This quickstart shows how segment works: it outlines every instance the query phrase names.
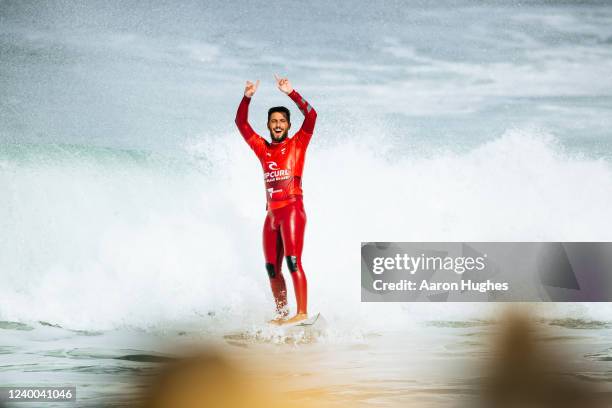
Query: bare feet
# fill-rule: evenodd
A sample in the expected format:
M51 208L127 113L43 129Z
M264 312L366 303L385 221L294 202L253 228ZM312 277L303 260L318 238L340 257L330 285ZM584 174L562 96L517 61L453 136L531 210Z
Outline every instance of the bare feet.
M273 319L268 321L268 323L278 325L282 324L282 321L287 318L289 314L289 310L285 309L286 308L281 308L281 309L277 311L276 317Z
M308 315L305 313L299 313L289 319L283 320L281 320L277 323L276 324L280 325L293 324L307 319Z
M286 317L280 316L278 316L273 319L268 321L268 323L276 325L278 325L282 324L282 323L285 318Z

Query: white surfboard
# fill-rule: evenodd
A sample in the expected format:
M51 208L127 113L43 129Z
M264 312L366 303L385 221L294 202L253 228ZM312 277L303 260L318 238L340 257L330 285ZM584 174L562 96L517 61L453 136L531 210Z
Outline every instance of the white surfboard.
M321 332L326 326L326 321L320 313L316 313L311 316L305 320L292 324L288 324L282 325L277 326L279 330L288 334L294 334L303 332L312 335L316 335Z
M293 325L288 325L291 326L295 326L299 327L312 326L316 324L321 316L320 313L317 313L304 320Z

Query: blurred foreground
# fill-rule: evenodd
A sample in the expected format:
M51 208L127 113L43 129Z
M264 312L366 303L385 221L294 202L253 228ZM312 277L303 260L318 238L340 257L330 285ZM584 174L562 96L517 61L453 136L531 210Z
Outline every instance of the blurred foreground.
M558 347L554 341L561 340L550 333L550 327L529 316L525 311L515 310L508 312L495 322L487 326L477 358L457 364L439 358L439 350L430 355L431 363L430 370L438 371L440 375L463 373L463 383L451 382L436 389L431 384L425 387L390 387L386 383L419 382L419 372L427 376L420 359L414 359L414 368L398 354L395 365L386 369L396 378L380 378L362 385L361 391L346 386L345 392L338 388L350 373L350 366L336 372L319 372L325 379L312 378L311 366L321 363L309 361L313 356L306 349L312 345L294 345L290 351L292 364L299 362L300 366L287 367L287 350L280 352L278 345L270 347L241 347L238 360L235 353L214 346L178 353L184 356L163 364L138 387L143 391L136 399L142 402L141 408L249 407L394 406L434 407L438 406L475 407L591 408L612 406L610 402L612 393L599 386L597 381L587 380L574 370L576 363L566 357L574 353L570 347ZM351 364L355 371L362 370L367 361L368 348L356 349ZM375 374L380 369L375 362L370 371ZM406 339L405 347L411 347L410 339ZM399 373L403 373L404 378L398 378Z
M105 331L74 330L45 322L28 323L0 321L1 347L0 385L9 386L77 386L77 407L183 408L196 407L402 407L463 408L516 407L595 408L611 406L612 384L612 322L582 318L577 311L567 318L542 318L542 310L531 304L532 317L514 308L503 314L494 314L486 320L471 319L410 321L407 314L405 328L383 331L356 327L351 331L332 322L323 330L306 332L281 330L259 325L235 332L207 330L202 321L191 326L171 327L165 325L146 331L127 328ZM19 408L39 408L41 403L21 403L10 405ZM66 403L45 402L45 408L66 407Z

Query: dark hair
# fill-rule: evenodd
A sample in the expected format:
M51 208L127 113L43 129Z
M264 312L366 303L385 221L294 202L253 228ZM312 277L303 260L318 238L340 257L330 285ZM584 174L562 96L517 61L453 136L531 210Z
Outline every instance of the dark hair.
M282 106L276 106L278 107L273 107L268 110L268 121L270 120L271 114L275 112L279 112L284 113L288 122L290 122L290 112L286 107Z

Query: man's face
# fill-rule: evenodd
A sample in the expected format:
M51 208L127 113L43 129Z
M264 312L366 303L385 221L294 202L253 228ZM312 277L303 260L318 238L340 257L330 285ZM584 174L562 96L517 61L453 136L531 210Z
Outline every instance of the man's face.
M288 131L291 126L286 117L284 113L278 112L273 112L271 115L267 125L271 136L272 140L278 142L283 140L287 137Z

